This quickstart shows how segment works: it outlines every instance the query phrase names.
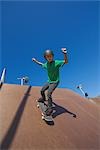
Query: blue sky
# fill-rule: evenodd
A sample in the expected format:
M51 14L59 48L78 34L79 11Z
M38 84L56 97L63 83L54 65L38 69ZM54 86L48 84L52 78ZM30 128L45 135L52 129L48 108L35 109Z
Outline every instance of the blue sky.
M95 96L100 95L100 82L99 77L100 73L99 68L100 59L99 46L99 27L98 23L99 19L99 9L100 3L92 1L92 2L87 1L81 2L82 1L72 2L65 1L61 2L44 2L46 1L36 2L32 1L30 2L16 1L14 2L6 1L1 3L2 10L1 13L1 21L0 25L2 32L0 41L2 45L0 49L1 53L1 61L0 70L2 70L5 66L7 69L6 83L13 83L18 84L19 82L16 78L24 75L29 76L30 80L30 84L34 86L42 86L47 80L47 76L46 71L36 64L32 63L31 58L34 57L40 61L45 62L43 55L44 50L49 48L53 50L55 55L55 59L63 59L63 55L61 52L61 47L68 47L68 52L69 64L64 66L60 71L61 81L59 87L62 87L74 90L76 92L81 93L75 88L79 83L83 84L84 88L89 94L91 96Z

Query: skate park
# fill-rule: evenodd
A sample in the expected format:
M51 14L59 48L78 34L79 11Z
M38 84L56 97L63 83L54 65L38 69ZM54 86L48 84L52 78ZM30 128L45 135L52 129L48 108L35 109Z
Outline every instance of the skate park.
M53 115L54 125L47 125L41 118L41 114L39 110L36 105L36 100L39 96L41 87L35 86L10 84L2 83L0 90L0 144L1 150L10 149L14 150L15 149L29 149L38 150L42 149L47 150L55 149L53 150L79 149L79 150L83 149L88 150L90 149L99 150L100 146L99 140L100 136L100 128L99 124L100 124L99 114L100 108L97 104L93 103L87 99L72 91L67 89L57 88L53 95L53 100L55 107L55 111Z
M41 0L35 1L18 0L6 1L5 0L0 2L0 16L1 20L0 25L0 89L0 150L100 150L100 69L99 65L100 59L98 34L99 32L99 1L81 1L53 0L45 1ZM52 107L53 112L50 117L53 119L53 123L47 122L43 118L43 113L40 108L37 107L37 102L41 97L41 90L46 83L52 83L57 85L55 90L52 95ZM47 89L46 94L46 98L44 103L50 104L50 101ZM48 82L48 77L53 80ZM46 53L49 49L49 55ZM49 104L47 108L51 108ZM50 70L50 65L53 66ZM57 84L59 80L59 86ZM50 95L50 88L49 93Z

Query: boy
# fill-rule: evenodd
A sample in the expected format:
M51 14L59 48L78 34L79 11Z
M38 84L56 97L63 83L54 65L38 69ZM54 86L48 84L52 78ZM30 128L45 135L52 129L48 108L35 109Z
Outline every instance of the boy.
M59 68L65 64L67 64L68 63L67 52L66 48L63 48L61 49L64 55L64 60L54 60L54 56L53 51L49 50L46 50L44 53L44 58L45 58L47 62L45 63L44 64L38 61L34 58L32 58L32 62L33 61L38 64L40 65L47 70L48 76L48 82L42 87L41 91L41 95L42 97L37 101L42 102L44 102L46 99L45 95L45 91L48 89L47 97L48 99L48 107L46 111L46 115L51 115L52 111L53 113L52 102L52 94L54 90L55 90L59 83Z

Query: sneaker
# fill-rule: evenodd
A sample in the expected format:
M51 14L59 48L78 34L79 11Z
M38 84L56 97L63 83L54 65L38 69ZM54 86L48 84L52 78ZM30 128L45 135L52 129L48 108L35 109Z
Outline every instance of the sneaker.
M39 98L38 101L39 102L43 102L44 104L44 102L43 98Z

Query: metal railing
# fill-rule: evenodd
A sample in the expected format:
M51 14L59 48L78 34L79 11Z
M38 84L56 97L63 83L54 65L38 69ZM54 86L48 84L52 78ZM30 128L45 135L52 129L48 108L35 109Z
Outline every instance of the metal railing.
M21 86L27 84L29 81L29 77L25 76L26 77L21 77L16 79L20 80L20 84Z
M88 98L88 93L84 91L82 85L80 83L77 87L77 89L79 89L84 96L84 97Z

